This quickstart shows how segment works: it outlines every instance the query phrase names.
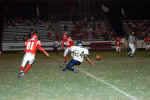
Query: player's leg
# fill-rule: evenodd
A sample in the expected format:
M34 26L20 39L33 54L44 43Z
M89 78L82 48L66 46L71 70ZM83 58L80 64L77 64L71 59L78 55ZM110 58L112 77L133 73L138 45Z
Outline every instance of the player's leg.
M26 69L25 67L24 74L26 74L27 73L31 66L31 64L27 64Z
M134 45L133 44L132 49L131 55L132 54L131 56L133 56L135 52L136 49Z
M121 51L121 47L118 47L118 54L122 55Z
M120 54L120 47L118 45L116 48L116 53Z
M119 46L118 51L119 55L121 52L121 48Z
M19 78L23 76L24 76L24 70L26 65L28 61L27 56L27 54L24 55L20 68L20 71L18 77L19 75Z
M24 74L26 74L29 70L34 61L35 57L36 56L32 55L29 57L29 61L25 69L24 70Z
M150 49L150 45L148 43L145 48L146 51L149 51Z
M116 49L115 47L116 51L117 54L118 49L116 45Z
M68 58L67 55L69 51L69 48L66 48L64 52L64 62L67 63L68 62Z
M145 51L149 50L148 49L148 45L145 46Z
M128 56L133 57L134 54L136 49L134 45L135 44L130 44L130 50L131 48L130 55Z
M72 67L73 67L75 63L74 62L72 59L71 62L70 60L68 64L67 64L65 68L64 67L62 71L67 71L65 70L69 69L73 71Z
M66 65L66 67L61 71L66 71L67 69L73 71L73 72L77 72L77 69L73 68L74 65L80 65L80 62L73 59Z
M129 46L128 51L128 56L131 56L132 52L131 54L132 50L132 45L130 43L129 45L128 48Z

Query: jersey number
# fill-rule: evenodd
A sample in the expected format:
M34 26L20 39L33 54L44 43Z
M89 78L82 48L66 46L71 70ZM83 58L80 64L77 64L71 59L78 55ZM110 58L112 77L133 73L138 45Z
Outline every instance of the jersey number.
M27 50L32 50L34 45L34 42L28 42L27 46Z
M74 56L83 58L84 56L84 52L81 53L77 50L74 51Z

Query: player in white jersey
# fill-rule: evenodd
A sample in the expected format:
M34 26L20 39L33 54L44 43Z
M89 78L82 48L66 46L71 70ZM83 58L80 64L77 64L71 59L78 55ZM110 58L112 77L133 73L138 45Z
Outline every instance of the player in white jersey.
M72 60L67 64L65 68L62 69L63 72L67 70L73 71L74 72L78 72L78 70L72 67L75 65L79 65L83 62L84 58L91 64L94 65L96 64L88 57L89 53L88 49L87 49L82 46L82 42L81 41L77 41L76 46L73 46L70 48L71 52Z
M134 32L130 32L132 33L130 34L128 39L127 42L127 48L129 48L128 56L132 57L134 54L137 46L136 39L134 35Z

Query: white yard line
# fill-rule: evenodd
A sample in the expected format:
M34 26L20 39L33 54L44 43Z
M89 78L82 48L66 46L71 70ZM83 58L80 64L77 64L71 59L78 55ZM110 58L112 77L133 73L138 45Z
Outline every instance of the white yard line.
M133 96L122 90L121 90L115 86L99 78L88 72L81 69L80 71L86 75L94 79L99 82L101 82L106 85L110 87L121 94L122 94L127 97L131 99L132 100L139 100L137 98Z

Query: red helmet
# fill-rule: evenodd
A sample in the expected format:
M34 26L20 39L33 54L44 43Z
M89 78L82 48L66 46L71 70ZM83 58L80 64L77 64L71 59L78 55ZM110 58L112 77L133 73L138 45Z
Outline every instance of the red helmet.
M31 35L31 38L34 39L38 40L38 37L35 33Z
M63 32L63 35L68 35L68 33L67 32Z

